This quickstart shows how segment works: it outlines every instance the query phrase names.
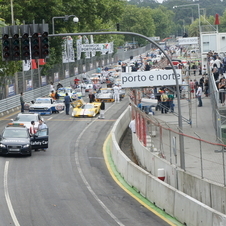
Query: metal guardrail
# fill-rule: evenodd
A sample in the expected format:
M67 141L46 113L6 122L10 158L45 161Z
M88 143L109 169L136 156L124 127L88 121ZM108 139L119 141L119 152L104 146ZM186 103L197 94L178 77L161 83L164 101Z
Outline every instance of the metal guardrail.
M76 77L82 80L85 72L87 77L88 77L96 71L97 66L110 66L117 63L120 60L124 61L128 59L132 56L137 56L151 50L151 45L149 44L143 47L126 51L120 50L116 54L112 55L104 55L100 57L93 57L89 59L77 61L73 63L61 64L55 65L55 67L50 70L46 78L47 85L41 87L40 80L40 70L36 69L24 72L18 72L17 79L14 77L9 77L7 84L15 84L15 88L16 94L10 97L5 98L5 94L4 96L3 93L0 93L0 114L2 115L12 109L20 108L20 93L23 92L25 102L29 102L36 99L37 97L44 96L49 94L49 85L48 85L51 81L54 82L54 77L57 72L59 75L59 79L55 83L59 81L65 86L69 86L74 79ZM33 89L29 91L26 91L26 81L30 81L28 80L32 80ZM65 71L68 71L69 74L69 78L65 78ZM6 86L2 85L5 87L0 90L0 92L3 92ZM75 68L77 68L77 72L75 72Z

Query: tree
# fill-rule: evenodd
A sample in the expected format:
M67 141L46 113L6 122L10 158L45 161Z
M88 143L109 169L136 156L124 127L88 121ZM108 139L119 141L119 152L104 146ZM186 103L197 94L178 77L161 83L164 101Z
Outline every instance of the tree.
M152 10L148 7L146 8L142 7L138 7L134 5L127 5L124 13L122 16L120 23L121 30L124 31L133 32L145 35L145 36L150 37L154 36L155 32L155 26L154 21L152 17ZM133 40L133 37L127 35L126 40L130 41ZM136 38L138 40L142 43L146 42L145 41L144 39Z
M171 10L167 10L165 7L161 6L160 7L153 9L152 10L152 18L153 18L156 29L155 32L155 36L159 36L162 38L168 37L171 33L172 35L173 21L172 23L174 14Z

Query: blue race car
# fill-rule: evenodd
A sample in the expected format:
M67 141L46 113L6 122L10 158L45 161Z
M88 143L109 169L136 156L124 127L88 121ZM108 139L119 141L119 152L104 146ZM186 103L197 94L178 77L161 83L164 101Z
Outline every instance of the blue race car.
M40 114L41 115L51 115L52 113L56 113L64 110L64 103L56 101L49 97L41 97L36 99L34 104L30 105L29 110L29 112L35 112Z

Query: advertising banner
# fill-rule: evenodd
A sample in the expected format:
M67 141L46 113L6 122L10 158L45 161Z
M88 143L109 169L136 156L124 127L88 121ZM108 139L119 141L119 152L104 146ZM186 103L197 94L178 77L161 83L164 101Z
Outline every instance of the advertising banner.
M88 50L86 51L81 51L86 53L85 54L85 55L88 60L90 57L90 52L92 51ZM87 36L84 35L83 37L84 41L85 44L89 44L89 38L88 40Z
M80 60L81 58L81 51L82 53L81 49L82 41L82 36L78 36L78 38L76 42L77 50L77 60Z
M122 73L121 78L122 89L123 88L149 87L160 86L169 86L176 85L176 78L174 73L173 70L153 70L149 71L143 71L126 73ZM182 76L181 71L182 70L178 69L176 71L176 75L178 80L178 84L181 85L182 83Z
M187 45L194 44L198 44L198 37L189 37L185 38L180 38L178 39L179 45Z
M41 82L42 86L45 86L47 84L46 80L46 76L41 76Z
M63 63L75 62L75 61L74 57L75 59L73 44L73 40L70 36L66 38L65 37L64 42L62 46L62 59Z
M15 89L14 84L12 84L8 86L8 97L15 95Z
M54 82L60 81L59 80L59 76L58 72L56 73L54 73Z
M28 91L32 90L32 80L30 79L31 80L26 80L26 91Z

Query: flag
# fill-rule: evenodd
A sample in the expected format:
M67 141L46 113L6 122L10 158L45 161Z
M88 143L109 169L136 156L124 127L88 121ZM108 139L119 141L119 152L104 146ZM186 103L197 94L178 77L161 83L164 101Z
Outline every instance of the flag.
M45 65L46 64L45 59L39 59L39 65Z
M25 61L24 59L23 61L23 71L29 71L31 68L31 61L29 60Z
M215 23L213 24L218 25L220 24L219 18L219 14L216 14L215 17Z
M32 59L31 62L31 69L37 69L37 64L35 59Z

